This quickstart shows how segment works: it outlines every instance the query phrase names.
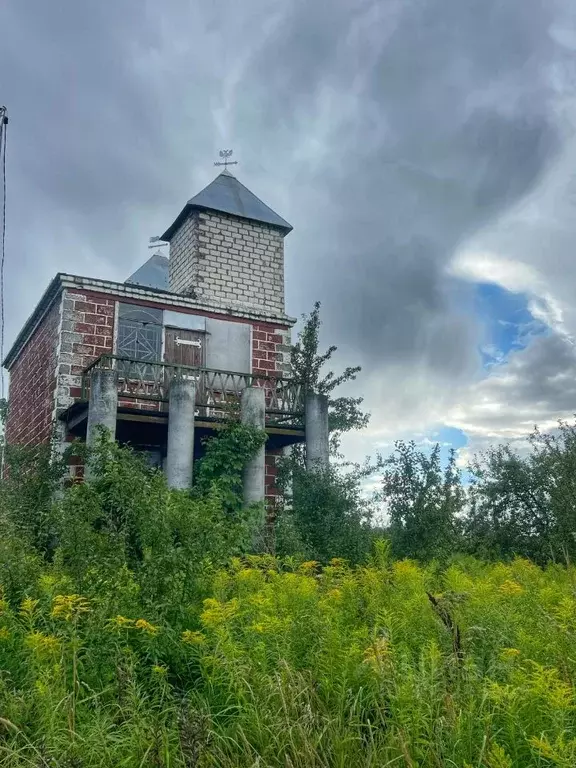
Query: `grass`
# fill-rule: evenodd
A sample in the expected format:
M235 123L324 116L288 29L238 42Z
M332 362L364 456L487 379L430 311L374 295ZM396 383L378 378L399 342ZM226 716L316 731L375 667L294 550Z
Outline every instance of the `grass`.
M575 675L576 671L576 570L558 567L543 570L524 560L491 566L467 559L444 570L407 561L352 568L337 560L325 568L267 557L239 559L213 576L211 595L201 606L181 606L179 623L165 624L155 615L115 614L113 595L74 595L68 578L49 567L26 598L0 601L0 766L29 766L238 766L327 767L376 766L491 768L576 765ZM129 605L126 595L118 595L118 604Z

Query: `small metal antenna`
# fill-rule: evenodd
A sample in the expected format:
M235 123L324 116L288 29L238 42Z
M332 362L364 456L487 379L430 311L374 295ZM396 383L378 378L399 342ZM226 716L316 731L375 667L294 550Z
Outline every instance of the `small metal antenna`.
M238 164L238 161L233 161L229 160L233 153L233 149L224 149L219 151L219 157L223 158L223 162L214 162L214 166L224 166L226 171L228 165L234 165Z

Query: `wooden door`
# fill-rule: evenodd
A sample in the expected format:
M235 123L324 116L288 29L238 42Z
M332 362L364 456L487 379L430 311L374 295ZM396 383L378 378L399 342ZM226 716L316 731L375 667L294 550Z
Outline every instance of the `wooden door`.
M167 328L165 334L165 362L180 365L199 367L204 367L205 351L205 334L196 331Z

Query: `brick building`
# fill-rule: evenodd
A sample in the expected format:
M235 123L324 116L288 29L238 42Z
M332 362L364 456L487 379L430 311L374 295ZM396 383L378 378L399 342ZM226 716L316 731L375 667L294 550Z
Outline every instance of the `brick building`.
M195 458L201 454L203 437L210 434L252 392L262 399L262 421L268 434L265 457L261 457L266 496L273 500L276 458L286 445L305 440L305 402L299 384L289 377L290 329L296 321L284 312L284 238L292 228L226 170L187 203L160 240L170 243L169 258L157 253L123 283L57 273L18 336L3 362L10 374L9 407L6 431L7 444L33 445L53 441L58 447L77 437L85 439L91 419L110 425L119 441L149 454L151 461L163 467L178 460L168 454L171 439L189 441ZM192 394L192 428L182 435L185 413L176 402L176 379ZM106 406L109 413L102 419L99 415ZM101 388L108 385L108 396Z

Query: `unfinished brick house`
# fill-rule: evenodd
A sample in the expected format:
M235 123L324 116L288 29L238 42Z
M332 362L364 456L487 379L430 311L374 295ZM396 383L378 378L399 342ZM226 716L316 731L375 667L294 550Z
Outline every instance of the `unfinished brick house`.
M187 203L159 240L170 243L169 258L157 253L123 283L57 273L16 339L3 364L10 374L7 444L33 445L53 441L61 445L75 438L90 439L90 425L103 424L113 431L117 440L147 453L153 463L165 468L174 487L185 487L191 481L193 460L201 455L202 440L245 401L244 420L265 426L268 436L265 452L254 460L249 501L264 495L273 500L276 458L286 445L305 440L309 431L310 455L325 460L324 436L316 428L328 430L321 399L309 404L309 430L305 430L306 399L298 382L290 378L289 352L290 330L295 321L284 312L284 239L292 227L241 184L227 169Z

